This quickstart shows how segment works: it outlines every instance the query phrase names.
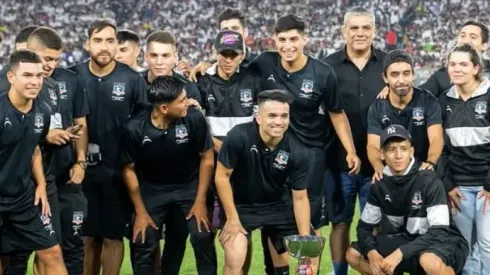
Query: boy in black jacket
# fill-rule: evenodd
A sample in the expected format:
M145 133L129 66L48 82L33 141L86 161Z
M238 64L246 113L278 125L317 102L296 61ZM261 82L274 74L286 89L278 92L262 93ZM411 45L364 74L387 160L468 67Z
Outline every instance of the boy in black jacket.
M407 272L414 274L421 273L443 275L455 274L461 271L465 263L468 252L468 245L466 241L452 222L447 201L447 196L442 182L432 170L420 171L420 163L413 157L414 151L408 131L400 125L392 125L385 129L381 135L382 157L386 164L384 171L385 177L372 186L368 201L363 211L357 228L358 242L353 243L346 256L350 266L363 274L373 274L377 275ZM381 231L375 236L372 231L379 226Z

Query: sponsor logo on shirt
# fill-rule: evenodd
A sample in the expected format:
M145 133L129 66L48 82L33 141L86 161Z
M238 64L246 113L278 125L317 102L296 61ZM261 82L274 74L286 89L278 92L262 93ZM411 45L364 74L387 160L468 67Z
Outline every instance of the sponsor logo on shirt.
M252 145L251 149L250 147L250 152L254 152L258 154L258 150L256 145Z
M67 89L66 82L58 82L58 86L60 91L60 99L66 100L67 98L68 100Z
M253 101L251 89L242 89L240 92L240 96L241 106L244 107L252 107L253 103L252 101Z
M478 101L475 106L475 117L478 119L484 119L487 113L487 102L485 101Z
M267 80L270 81L275 82L275 79L273 74L271 74L268 78Z
M383 115L382 119L381 121L383 125L389 125L391 122L390 118L386 115Z
M389 194L386 194L385 196L385 200L390 202L391 203L392 202Z
M211 94L210 94L207 99L208 101L212 101L210 100L215 101L216 101L214 96Z
M144 136L142 143L142 145L143 145L147 143L151 143L152 141L148 136Z
M43 114L41 113L37 113L35 114L35 118L34 127L35 125L34 132L36 134L41 134L43 130L44 126Z
M303 98L311 99L314 85L314 81L304 79L306 80L303 80L301 88L302 93L300 93L300 97Z
M79 236L81 233L83 223L84 213L80 211L77 211L73 212L72 224L73 234L75 236Z
M41 215L40 217L45 230L50 233L49 234L50 236L54 234L55 233L53 225L52 225L49 217L47 216Z
M452 110L450 106L448 104L446 107L446 112L448 112L452 113Z
M55 90L53 89L48 89L49 94L51 101L52 105L57 106L58 100L58 98Z
M187 127L184 125L177 125L176 128L176 136L175 134L177 144L187 143L188 141L188 134Z
M413 196L412 199L412 209L420 209L422 206L423 201L422 198L421 191L416 191Z
M4 127L9 126L10 126L11 128L12 124L9 118L7 116L4 121Z
M413 107L412 114L413 124L417 126L421 126L425 124L424 117L424 109L420 107L415 107L414 109Z
M273 167L280 170L284 170L286 167L288 163L289 157L289 153L282 150L280 150L274 160Z
M115 83L113 84L112 99L114 101L124 101L125 97L125 83Z

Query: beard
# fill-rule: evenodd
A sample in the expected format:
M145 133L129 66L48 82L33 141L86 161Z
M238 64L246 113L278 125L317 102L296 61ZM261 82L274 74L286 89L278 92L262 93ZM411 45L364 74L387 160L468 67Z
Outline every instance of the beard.
M115 56L110 54L110 53L105 52L104 54L109 54L108 58L106 60L102 60L102 58L100 55L103 53L96 54L98 55L92 55L91 53L91 60L100 67L102 68L108 65L113 61Z
M404 87L398 88L394 87L393 90L398 96L403 97L407 95L410 91L412 87L410 86L406 87Z

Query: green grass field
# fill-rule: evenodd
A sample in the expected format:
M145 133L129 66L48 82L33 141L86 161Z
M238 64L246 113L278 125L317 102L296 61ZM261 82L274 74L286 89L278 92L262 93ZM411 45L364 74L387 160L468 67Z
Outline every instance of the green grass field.
M260 232L254 231L252 237L254 252L249 275L263 275L264 273L262 247L260 237ZM191 244L188 241L184 259L181 268L180 274L185 275L196 275L195 260ZM320 275L326 275L333 271L330 258L330 253L328 245L328 238L330 231L330 227L326 227L322 231L323 236L327 237L327 243L323 252L322 257L323 261L321 265ZM125 246L125 252L123 265L120 275L132 275L132 270L129 255L129 247L126 239ZM219 270L218 274L222 274L223 258L223 251L218 241L216 239L216 245L218 257L218 264ZM353 223L351 230L351 239L355 240L355 229L356 223ZM294 272L294 268L296 263L296 259L291 259L291 272ZM32 257L29 267L28 274L32 274ZM359 214L357 208L354 220L357 221ZM351 270L349 274L359 274L352 270Z

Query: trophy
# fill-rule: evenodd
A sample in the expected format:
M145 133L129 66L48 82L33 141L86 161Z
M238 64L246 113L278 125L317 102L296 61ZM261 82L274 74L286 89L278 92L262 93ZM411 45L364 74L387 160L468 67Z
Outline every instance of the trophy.
M296 274L301 275L312 275L313 273L311 266L311 258L315 258L320 256L323 250L325 242L325 237L305 235L304 236L296 235L292 235L284 238L285 245L287 249L289 254L293 257L298 259L298 264L296 268Z

